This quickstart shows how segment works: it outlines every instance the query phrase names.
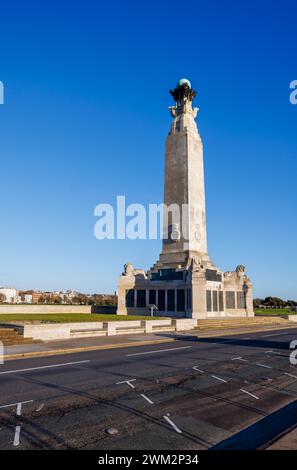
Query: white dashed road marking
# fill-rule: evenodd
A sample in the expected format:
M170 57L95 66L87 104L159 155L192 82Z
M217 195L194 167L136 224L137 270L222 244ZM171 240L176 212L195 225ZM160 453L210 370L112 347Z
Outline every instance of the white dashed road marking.
M271 369L272 369L272 367L264 364L258 363L256 363L256 365L264 368Z
M19 403L17 404L16 415L19 416L21 415L22 403Z
M193 347L191 346L185 346L187 347L182 347L166 349L151 351L138 353L128 354L125 356L128 357L143 355L159 353L166 352L181 350L183 350L188 349Z
M163 416L163 417L170 425L176 432L181 434L182 432L167 416Z
M14 439L13 444L14 446L18 446L20 441L20 436L21 426L16 426L15 431Z
M140 395L149 403L151 404L155 404L154 403L150 398L143 394Z
M245 393L258 400L260 398L255 395L243 389L240 389L240 392L241 390L244 394Z
M249 362L247 360L242 358L243 357L235 357L230 360L234 361L232 360L238 360L244 362Z
M19 402L0 406L0 408L7 408L9 407L16 406L16 416L21 416L22 406L22 404L33 402L33 400L29 400L27 401ZM14 437L13 446L18 446L20 442L20 438L21 426L19 425L18 424L15 428L15 432Z
M221 378L214 375L211 375L212 378L213 376L213 378L222 382L227 383L227 381Z
M22 402L9 404L3 405L0 406L0 408L5 408L9 407L18 406L19 404L23 404L33 402L33 400L27 400L29 401L24 401Z
M260 336L263 338L269 337L273 337L286 335L289 333L279 333L275 334L272 334Z
M294 375L286 372L284 374L290 377L297 379L297 376Z
M115 383L117 384L115 385L126 384L129 386L134 389L136 387L130 382L134 382L137 380L135 379L130 379L128 380Z
M70 365L74 365L78 364L87 363L91 361L89 360L86 360L82 361L73 362L58 364L43 366L31 368L21 369L12 370L0 372L0 375L7 374L24 372L50 368L60 367Z
M193 366L192 369L203 374L205 372L203 371L196 366Z

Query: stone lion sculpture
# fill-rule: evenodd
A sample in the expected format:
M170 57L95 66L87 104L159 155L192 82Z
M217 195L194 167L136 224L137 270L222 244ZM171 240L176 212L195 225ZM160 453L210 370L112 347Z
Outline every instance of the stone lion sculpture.
M123 275L126 276L132 276L141 275L145 277L146 277L146 272L142 269L135 269L132 263L127 262L124 266L124 270Z
M235 282L236 279L243 280L248 279L246 274L245 269L246 269L244 265L238 265L235 270L236 271L228 271L224 273L224 277L227 279L232 279L232 277Z
M134 271L134 268L132 264L128 262L124 266L124 270L123 275L129 276L133 275Z

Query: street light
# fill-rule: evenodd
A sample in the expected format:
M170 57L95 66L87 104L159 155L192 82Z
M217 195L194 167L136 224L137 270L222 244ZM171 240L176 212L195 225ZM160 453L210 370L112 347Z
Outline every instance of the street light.
M152 318L154 314L154 309L157 310L158 310L157 306L154 304L148 304L148 308L150 308L151 316Z
M247 294L249 289L247 284L245 282L243 285L244 301L246 313L246 317L248 317L247 300Z

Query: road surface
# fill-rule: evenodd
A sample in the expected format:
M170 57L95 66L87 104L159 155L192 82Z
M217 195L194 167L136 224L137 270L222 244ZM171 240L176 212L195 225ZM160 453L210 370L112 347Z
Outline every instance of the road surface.
M297 338L297 328L266 331L213 338L196 338L184 336L172 343L78 353L69 355L9 361L0 366L0 449L131 449L194 450L218 448L233 449L265 448L297 425L297 367L289 363L289 343Z

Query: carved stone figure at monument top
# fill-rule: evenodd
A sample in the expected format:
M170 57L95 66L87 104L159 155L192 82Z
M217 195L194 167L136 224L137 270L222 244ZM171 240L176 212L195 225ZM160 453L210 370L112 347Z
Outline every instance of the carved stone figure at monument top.
M215 266L208 255L207 247L205 193L203 150L202 142L195 120L199 108L193 107L193 101L197 94L188 79L182 78L170 92L175 104L169 108L172 118L169 134L166 138L164 192L164 204L167 208L176 207L183 218L176 218L174 212L164 210L162 250L159 259L147 273L143 270L134 268L131 263L127 263L118 285L118 314L145 314L150 312L148 306L152 304L157 305L159 314L180 317L204 318L229 315L236 316L253 316L253 286L246 274L244 265L238 265L235 271L225 273Z
M182 206L187 207L182 222L187 228L187 237L185 237L181 226L172 220L165 213L164 220L164 232L169 235L168 239L164 239L160 261L163 264L181 263L185 264L188 258L197 255L207 257L206 217L205 202L203 151L202 143L195 120L198 109L192 106L196 93L188 79L181 79L174 90L169 91L176 103L170 109L173 120L166 142L165 160L164 203L168 208L173 204L178 205L182 214ZM171 236L174 231L175 237Z

